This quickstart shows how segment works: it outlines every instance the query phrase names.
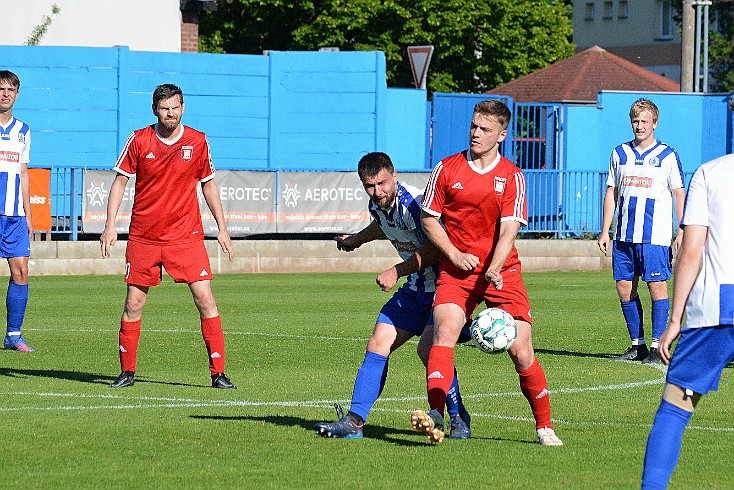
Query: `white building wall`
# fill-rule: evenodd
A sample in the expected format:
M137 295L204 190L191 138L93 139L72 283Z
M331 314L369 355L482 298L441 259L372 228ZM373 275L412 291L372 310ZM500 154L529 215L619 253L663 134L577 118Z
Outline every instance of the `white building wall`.
M144 51L181 52L181 17L179 0L0 0L0 45L24 45L35 27L42 23L45 16L52 16L52 22L39 44L43 46L74 46L97 47L127 46L132 50ZM61 9L58 15L51 14L54 3Z

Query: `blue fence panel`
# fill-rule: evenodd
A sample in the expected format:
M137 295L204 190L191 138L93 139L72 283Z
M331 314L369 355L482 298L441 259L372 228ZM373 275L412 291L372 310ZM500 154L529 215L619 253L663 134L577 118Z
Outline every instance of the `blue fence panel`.
M560 109L560 104L533 103L515 103L511 124L513 128L512 137L508 136L513 145L513 161L524 170L537 169L559 169L558 144L557 140L558 128L558 117Z
M483 100L494 99L502 100L513 111L513 102L511 98L506 96L495 96L487 94L459 94L441 93L435 92L433 96L431 167L435 166L441 159L467 149L469 142L469 133L474 106ZM507 141L512 141L514 126L509 126L507 140L500 145L500 152L510 160L515 161L514 149L512 145L507 146Z

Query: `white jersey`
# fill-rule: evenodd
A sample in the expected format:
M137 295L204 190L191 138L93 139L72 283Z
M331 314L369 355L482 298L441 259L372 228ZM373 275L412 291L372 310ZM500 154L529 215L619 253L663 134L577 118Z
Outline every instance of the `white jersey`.
M25 216L21 186L21 174L22 164L28 164L30 160L31 131L28 125L13 117L7 127L0 126L0 215L11 216Z
M699 225L708 227L708 235L704 246L702 267L690 293L686 306L686 327L692 328L723 325L734 325L734 256L731 249L734 242L734 180L734 155L730 154L706 163L699 167L692 178L687 195L682 222L683 225Z
M616 225L614 236L615 241L670 246L672 239L673 224L672 215L672 190L684 187L684 178L680 158L674 149L658 140L641 154L637 151L633 141L617 146L611 154L607 185L616 188L618 193Z
M422 228L420 219L421 211L422 191L415 187L404 183L398 182L395 202L391 208L387 209L380 208L370 200L368 207L370 213L377 222L400 256L404 260L410 258L420 246L429 241ZM406 283L410 289L421 292L435 292L435 281L437 274L437 264L408 275Z

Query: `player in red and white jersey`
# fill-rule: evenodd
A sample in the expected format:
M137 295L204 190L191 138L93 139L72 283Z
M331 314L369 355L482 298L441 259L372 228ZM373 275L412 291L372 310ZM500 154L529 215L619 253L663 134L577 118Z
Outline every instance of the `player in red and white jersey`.
M214 170L205 134L180 123L185 108L181 88L171 84L157 86L153 94L153 111L158 120L157 124L132 132L115 166L118 173L110 189L105 229L100 239L103 258L108 257L117 239L115 221L129 177L136 176L135 191L126 256L125 280L128 286L119 335L121 373L110 386L116 388L131 386L135 382L136 360L142 314L149 288L161 282L162 267L175 281L188 283L201 319L201 329L207 350L213 387L231 389L235 387L224 373L224 338L219 314L211 289L212 272L204 243L204 236L196 190L197 185L201 185L202 193L219 229L217 239L222 250L232 259L232 245L227 229L219 191L214 180Z
M129 236L131 240L149 244L179 244L203 239L204 235L196 189L199 183L204 184L214 178L214 170L210 155L209 146L205 134L187 126L181 125L182 131L170 141L160 139L155 124L132 132L115 166L118 173L129 178L136 176L135 194ZM182 179L182 175L194 178Z
M549 395L545 374L534 354L531 333L532 316L526 290L521 275L521 265L514 243L519 228L527 223L527 209L524 178L520 169L499 154L499 145L506 137L511 114L506 105L496 99L478 103L475 107L470 130L470 146L468 150L445 159L435 167L424 194L422 220L423 228L429 238L443 253L434 303L434 336L426 371L430 412L416 411L411 415L411 424L415 430L426 435L430 442L440 442L444 436L443 419L446 397L454 375L454 348L462 327L482 300L488 307L502 308L516 318L518 329L517 339L508 351L520 379L521 390L530 404L535 420L538 439L543 446L562 446L552 427Z
M28 165L30 158L31 132L29 126L13 116L13 106L20 90L20 80L15 73L5 70L0 70L0 257L7 259L10 272L10 280L6 294L7 316L7 327L3 345L5 349L23 352L34 352L21 334L21 328L23 323L28 300L28 279L30 248L30 242L33 232L30 204L30 183L28 175Z

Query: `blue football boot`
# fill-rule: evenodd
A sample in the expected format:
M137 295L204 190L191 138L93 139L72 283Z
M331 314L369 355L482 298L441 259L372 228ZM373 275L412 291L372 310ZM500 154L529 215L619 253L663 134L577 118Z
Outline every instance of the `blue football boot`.
M344 439L363 438L363 425L357 425L349 416L345 416L342 408L337 402L334 405L337 413L338 420L334 422L320 422L315 425L315 430L318 435L327 438L340 438Z

